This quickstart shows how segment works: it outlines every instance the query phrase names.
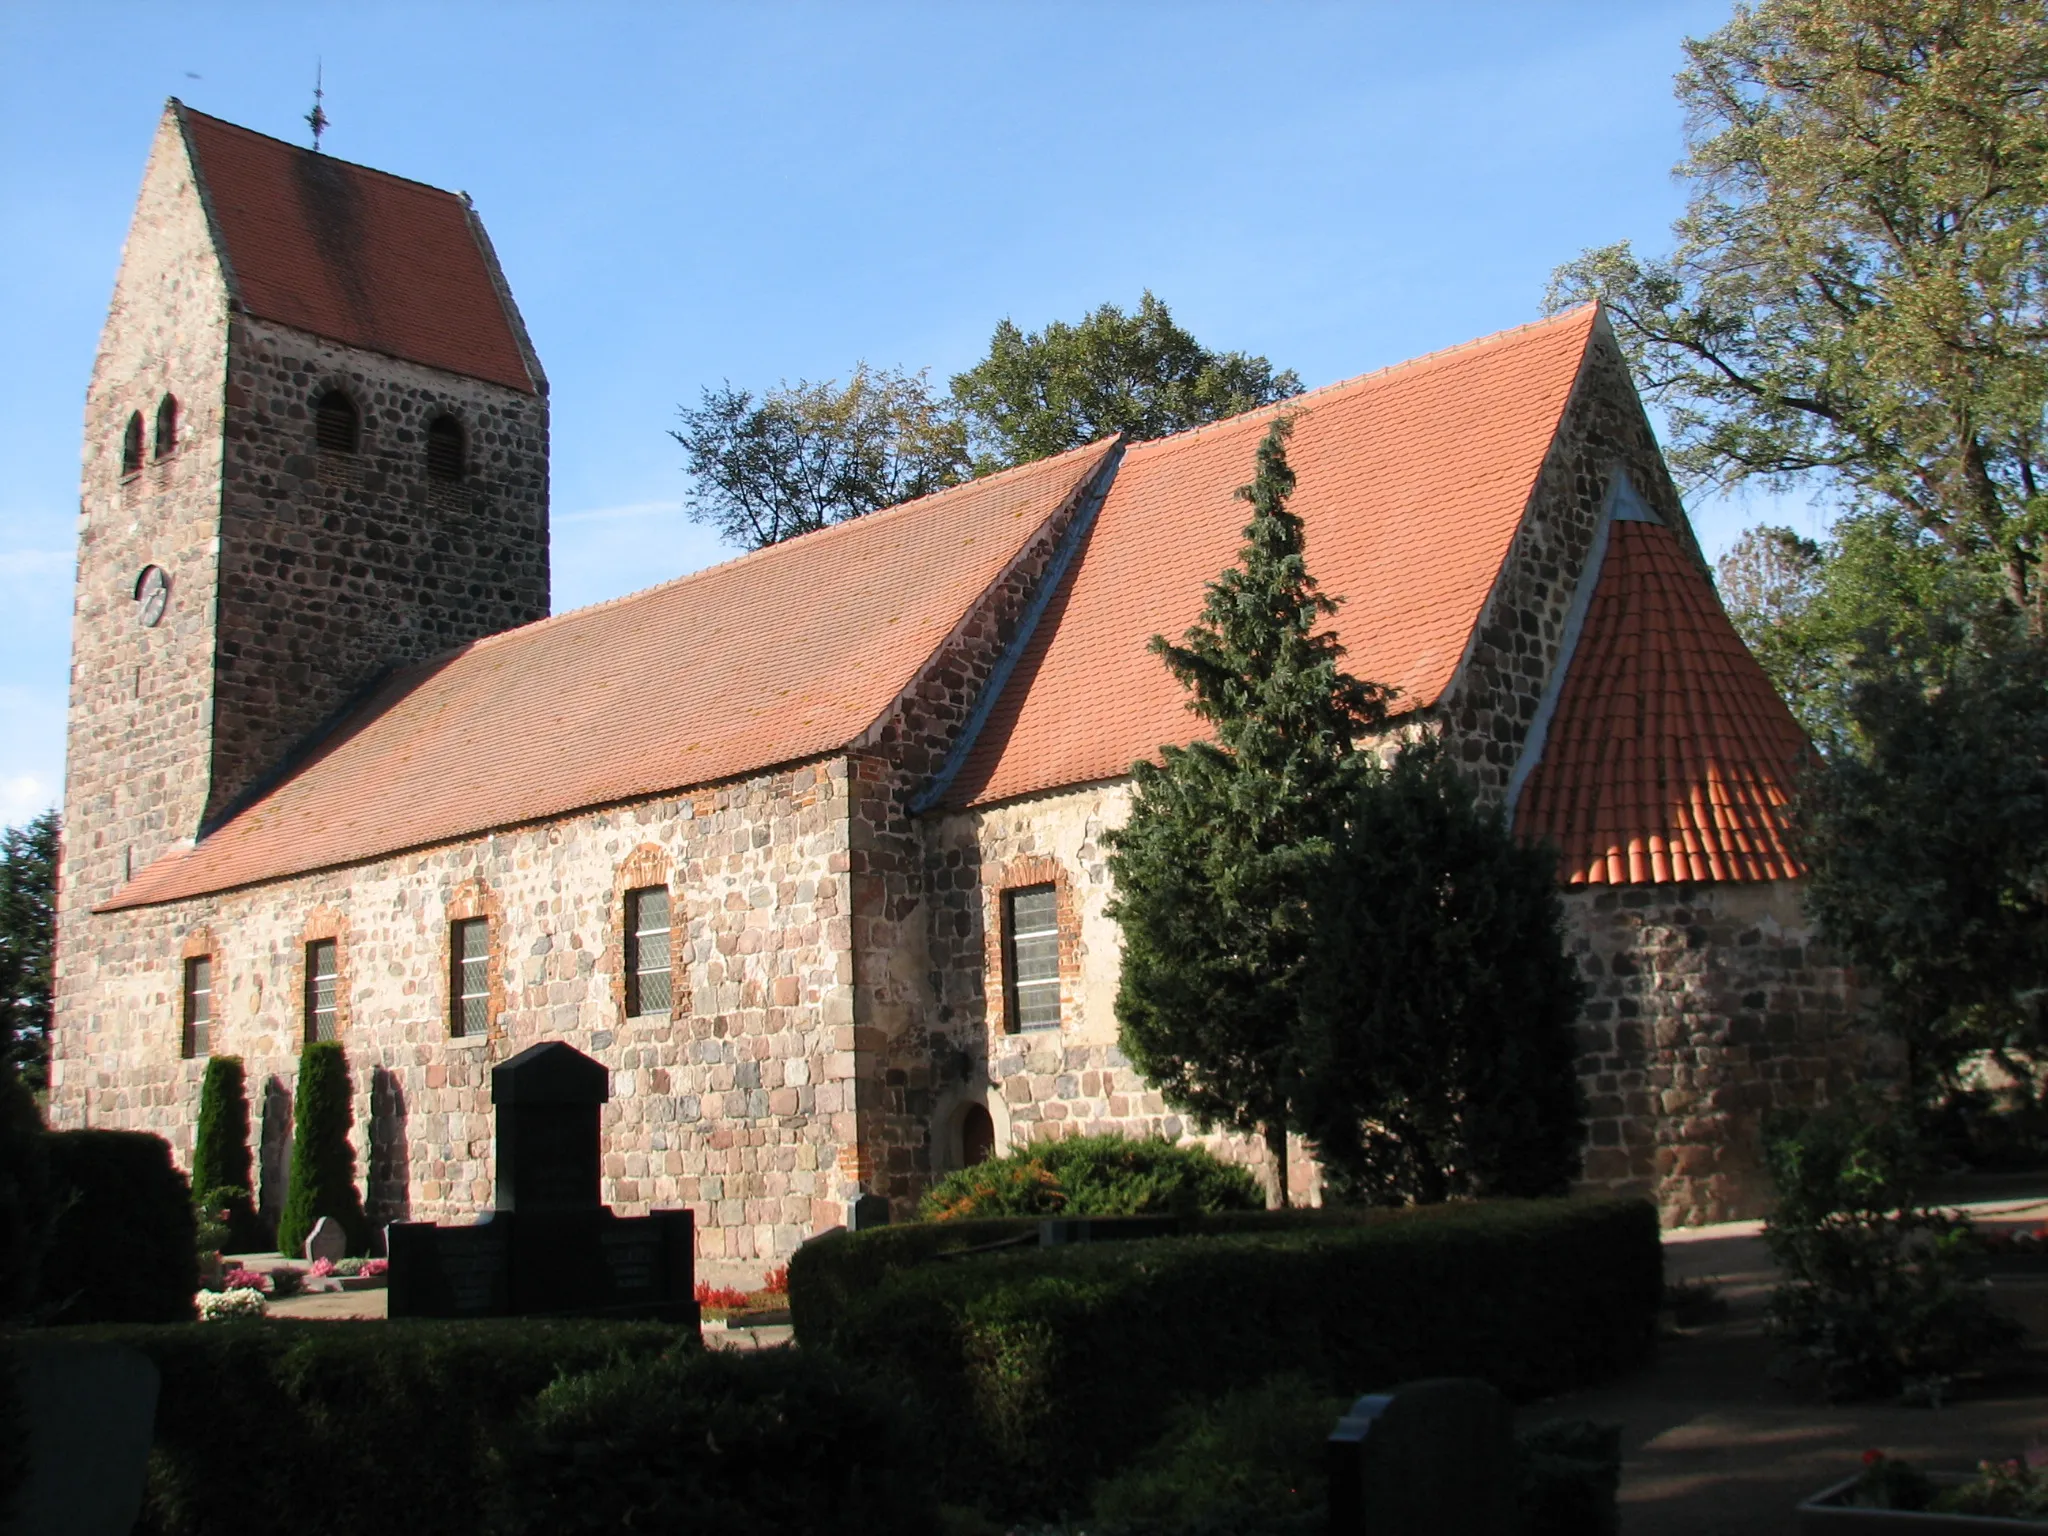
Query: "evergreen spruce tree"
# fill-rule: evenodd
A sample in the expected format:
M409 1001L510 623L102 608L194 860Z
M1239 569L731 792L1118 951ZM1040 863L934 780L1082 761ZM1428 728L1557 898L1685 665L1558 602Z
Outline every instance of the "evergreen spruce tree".
M1302 1131L1316 1148L1330 1194L1357 1201L1432 1203L1453 1196L1564 1194L1580 1170L1585 1110L1576 1067L1574 1025L1585 994L1576 964L1565 950L1553 852L1517 842L1497 808L1481 803L1434 736L1407 743L1386 769L1361 778L1315 902L1317 944L1304 986Z
M1202 1120L1263 1136L1275 1159L1280 1203L1288 1203L1285 1140L1304 1103L1301 1003L1307 972L1316 959L1313 896L1327 875L1337 830L1371 760L1355 743L1385 725L1388 690L1350 677L1338 664L1343 650L1322 622L1336 609L1306 571L1301 522L1286 506L1296 481L1284 451L1292 422L1282 416L1258 448L1256 478L1237 493L1254 509L1237 563L1209 584L1202 618L1178 647L1156 636L1150 646L1191 693L1188 707L1210 727L1215 739L1161 750L1161 763L1136 763L1131 817L1109 840L1117 895L1109 910L1122 927L1125 949L1116 1006L1123 1052L1172 1104Z
M191 1179L195 1200L206 1219L215 1220L226 1210L230 1241L238 1252L263 1246L263 1236L253 1205L253 1163L249 1140L249 1120L243 1063L238 1056L210 1057L202 1083Z
M347 1233L351 1250L361 1252L367 1236L367 1224L355 1178L355 1155L347 1137L351 1118L351 1093L345 1056L338 1042L310 1042L303 1049L299 1072L288 1192L278 1231L279 1250L288 1255L299 1252L321 1217L333 1217Z

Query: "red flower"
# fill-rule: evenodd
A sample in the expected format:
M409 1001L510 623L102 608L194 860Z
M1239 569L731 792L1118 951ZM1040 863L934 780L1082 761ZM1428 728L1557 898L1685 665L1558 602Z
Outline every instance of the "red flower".
M1863 1453L1862 1460L1863 1465L1867 1467L1875 1466L1886 1459L1885 1454L1881 1450L1869 1449Z

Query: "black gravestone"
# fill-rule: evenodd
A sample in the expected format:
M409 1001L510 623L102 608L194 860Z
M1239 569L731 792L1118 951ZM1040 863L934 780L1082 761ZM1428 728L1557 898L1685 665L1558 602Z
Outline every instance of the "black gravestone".
M1328 1438L1326 1451L1329 1474L1329 1530L1333 1536L1433 1536L1454 1531L1464 1536L1512 1536L1518 1525L1515 1495L1518 1474L1509 1404L1499 1391L1482 1380L1442 1377L1408 1384L1389 1394L1359 1397Z
M492 1071L497 1127L497 1207L468 1228L401 1222L388 1227L390 1264L388 1315L396 1317L476 1317L553 1314L653 1317L695 1323L693 1213L661 1210L640 1218L619 1218L601 1203L601 1110L610 1093L604 1066L557 1041L524 1051Z

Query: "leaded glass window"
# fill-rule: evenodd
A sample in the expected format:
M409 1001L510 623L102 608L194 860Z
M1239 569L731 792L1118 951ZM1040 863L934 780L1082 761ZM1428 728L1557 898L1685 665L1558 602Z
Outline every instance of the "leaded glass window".
M1014 1030L1058 1027L1060 1020L1059 935L1055 886L1046 885L1015 889L1004 894L1005 955L1011 1026Z
M305 993L305 1032L307 1041L331 1041L338 1038L338 943L332 939L311 941L306 948Z
M626 892L625 918L627 959L626 974L627 1012L629 1016L667 1013L672 1005L671 899L667 887L649 887Z
M203 1057L210 1053L210 1037L212 982L210 956L187 957L184 966L183 1018L183 1055L187 1058Z
M480 1036L487 1033L489 1022L488 952L489 926L487 918L478 917L456 921L451 925L451 1030L456 1037Z

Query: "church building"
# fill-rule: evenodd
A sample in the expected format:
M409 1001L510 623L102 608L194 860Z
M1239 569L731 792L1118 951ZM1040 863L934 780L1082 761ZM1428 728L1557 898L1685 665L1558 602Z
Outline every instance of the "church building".
M285 144L170 103L154 143L87 395L50 1101L56 1124L151 1129L189 1157L205 1058L231 1052L247 1063L265 1209L281 1205L297 1057L306 1040L340 1040L355 1083L355 1149L376 1219L464 1220L492 1203L490 1067L540 1040L564 1040L609 1068L604 1197L623 1212L689 1205L704 1257L774 1261L873 1194L906 1215L933 1174L1038 1137L1097 1131L1202 1136L1123 1060L1113 1010L1119 951L1102 835L1127 813L1130 764L1199 727L1147 640L1184 632L1241 541L1244 484L1272 408L1151 443L1099 442L769 548L613 601L549 617L548 385L483 227L467 198ZM1571 945L1591 986L1580 1038L1590 1117L1586 1183L1652 1194L1672 1224L1757 1213L1760 1117L1855 1075L1866 1053L1853 977L1812 936L1785 810L1807 743L1729 624L1606 320L1588 306L1288 401L1308 554L1355 674L1397 687L1401 729L1437 730L1520 835L1558 846ZM1214 1134L1209 1143L1258 1168L1262 1148Z

